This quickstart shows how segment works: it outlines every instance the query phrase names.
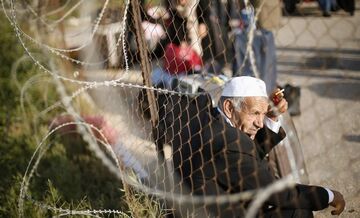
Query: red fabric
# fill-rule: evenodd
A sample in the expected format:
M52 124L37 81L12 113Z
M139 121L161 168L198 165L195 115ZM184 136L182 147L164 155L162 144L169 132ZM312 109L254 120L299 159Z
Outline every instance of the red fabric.
M90 124L91 124L99 130L92 128L92 131L95 137L100 140L104 142L105 142L104 136L105 137L108 143L112 145L116 143L118 136L119 135L116 129L110 126L102 116L98 115L86 115L82 117L85 123ZM52 120L52 121L50 125L50 129L52 130L61 125L71 123L69 122L74 122L75 119L70 115L61 115ZM77 131L77 127L76 124L70 124L64 126L57 131L64 134L65 133ZM103 136L99 133L102 132Z
M171 43L166 46L164 59L164 69L171 74L176 74L180 73L187 72L193 69L198 70L200 70L203 64L201 58L190 46L183 44L179 46L176 45L172 43Z

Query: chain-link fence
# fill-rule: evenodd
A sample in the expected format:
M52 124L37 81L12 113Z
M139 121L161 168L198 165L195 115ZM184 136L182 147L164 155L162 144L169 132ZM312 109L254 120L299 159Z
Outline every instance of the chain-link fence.
M35 2L2 0L4 10L26 52L40 69L52 77L60 97L59 102L42 108L42 115L61 105L66 116L59 114L44 140L69 125L75 125L95 155L125 184L157 199L168 216L183 217L252 217L256 216L275 217L311 217L312 211L325 209L329 204L329 192L320 186L340 191L347 197L348 207L342 215L348 217L357 217L359 169L351 163L358 163L359 127L358 114L359 104L359 18L354 1L303 1L289 0L245 1L195 0L143 1L79 1L39 0ZM249 76L259 78L265 82L268 96L277 88L283 89L289 110L280 117L281 130L275 133L264 126L254 138L232 123L231 116L225 111L222 90L232 77ZM22 210L31 179L47 148L41 142L25 174L19 200L20 215L25 215ZM121 208L113 212L83 211L78 214L120 214ZM108 125L100 125L92 118L99 115ZM315 215L328 217L331 212L322 212ZM274 102L269 99L265 103L274 108ZM57 211L51 207L42 205L45 209ZM68 209L61 212L69 214Z

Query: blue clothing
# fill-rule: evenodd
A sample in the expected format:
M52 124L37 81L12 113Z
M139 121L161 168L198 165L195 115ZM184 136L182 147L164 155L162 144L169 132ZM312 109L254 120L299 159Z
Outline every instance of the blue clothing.
M319 5L322 11L325 12L330 12L332 8L335 8L337 3L336 4L336 0L318 0Z
M263 29L259 29L255 31L253 43L253 49L256 61L256 66L259 73L259 77L266 83L267 93L270 94L276 87L277 76L276 61L276 48L273 33L270 31ZM249 57L246 61L242 70L241 67L245 59L246 49L248 42L248 37L246 31L240 31L235 34L235 40L234 44L235 54L235 58L233 64L233 76L254 76L253 70L250 62Z

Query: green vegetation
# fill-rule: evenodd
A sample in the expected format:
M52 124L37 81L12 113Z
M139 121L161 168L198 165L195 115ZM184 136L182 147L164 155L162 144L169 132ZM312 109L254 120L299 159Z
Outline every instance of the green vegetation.
M16 67L16 74L11 73L13 64L24 56L24 51L17 39L13 30L3 13L0 13L0 85L1 89L0 96L0 136L1 140L0 147L0 217L18 217L18 201L22 179L28 164L40 141L45 137L49 130L49 124L54 117L64 111L60 107L43 114L39 113L60 99L50 76L42 74L32 61L26 58ZM133 191L126 196L120 181L104 167L100 161L88 150L86 145L79 135L72 133L68 133L63 135L59 134L50 137L45 143L48 148L32 178L27 192L29 196L25 201L24 217L51 217L60 213L47 207L52 207L76 210L102 210L107 209L124 211L130 216L134 214L140 214L146 217L159 217L161 210L158 203L143 194ZM23 99L21 97L21 91L26 83L31 84L24 91ZM119 216L123 217L128 215L103 214L107 217ZM34 79L35 83L28 83L29 79ZM127 203L126 199L133 199ZM22 99L24 107L21 106Z
M1 76L0 85L1 89L0 134L1 139L0 150L0 163L1 167L0 176L0 217L17 217L17 203L22 179L29 161L40 141L48 133L48 125L55 115L60 112L59 109L52 111L44 116L38 116L40 111L57 101L58 97L49 77L44 76L35 83L25 90L24 101L24 111L21 107L21 89L27 81L40 73L30 60L22 62L16 70L16 78L11 73L11 66L24 55L24 50L18 42L12 29L5 16L1 13L0 20L0 43L1 47L0 58L0 70ZM76 135L54 136L51 141L46 142L47 146L51 146L41 162L30 184L29 191L32 198L47 205L56 207L84 209L127 209L127 205L122 202L123 193L121 183L86 149L86 145ZM44 210L27 200L25 210L25 217L45 217L51 215L52 211ZM74 140L63 140L70 137ZM68 149L71 145L72 149Z

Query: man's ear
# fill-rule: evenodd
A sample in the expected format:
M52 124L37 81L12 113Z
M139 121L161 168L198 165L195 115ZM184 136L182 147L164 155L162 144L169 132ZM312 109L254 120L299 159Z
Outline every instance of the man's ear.
M232 116L234 109L233 104L229 99L225 99L227 100L224 100L223 105L223 111L226 116L230 119L232 118Z

